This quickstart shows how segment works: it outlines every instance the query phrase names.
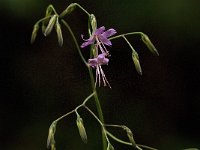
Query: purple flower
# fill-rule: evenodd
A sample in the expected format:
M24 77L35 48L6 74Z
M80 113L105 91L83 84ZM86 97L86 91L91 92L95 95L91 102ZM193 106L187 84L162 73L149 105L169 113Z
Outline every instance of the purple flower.
M108 85L110 87L111 89L111 87L107 79L101 66L102 65L108 65L109 59L105 57L107 55L105 53L99 54L96 58L90 59L88 61L88 65L94 68L96 68L96 79L95 86L98 81L99 87L101 83L101 78L103 81L104 86Z
M112 29L112 28L105 31L105 27L103 26L99 28L94 31L93 32L93 33L89 39L85 39L85 41L81 46L81 48L83 48L89 45L94 44L95 44L95 41L97 45L100 49L102 53L108 53L108 51L106 49L105 45L110 46L112 45L111 41L107 38L117 33L116 30ZM82 37L83 39L83 34Z
M94 68L98 66L96 65L108 65L109 59L104 57L107 55L104 53L103 54L99 54L96 58L90 59L88 61L88 65Z

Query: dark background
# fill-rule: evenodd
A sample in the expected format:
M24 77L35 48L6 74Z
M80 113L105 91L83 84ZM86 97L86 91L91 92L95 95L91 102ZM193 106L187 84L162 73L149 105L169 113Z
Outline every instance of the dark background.
M170 0L166 1L154 0L94 0L77 0L77 2L97 17L98 25L116 29L119 34L132 31L142 31L148 35L159 51L160 57L155 57L149 52L138 36L131 36L129 39L139 54L143 72L142 77L136 73L131 57L131 51L125 42L121 39L113 41L109 66L105 66L104 69L112 89L102 87L98 89L105 117L106 123L125 124L133 131L136 142L163 150L178 150L191 147L200 148L200 110L199 81L200 71L199 64L200 7L200 0ZM40 32L34 45L30 45L30 37L34 23L43 16L47 7L51 2L59 13L74 1L66 0L48 0L44 1L38 0L0 0L0 6L0 45L1 53L0 57L1 67L0 82L1 87L0 122L0 146L2 150L38 150L46 149L46 140L49 126L53 120L74 108L91 92L89 77L86 69L80 59L68 31L63 28L64 44L62 48L58 46L55 31L46 39ZM83 144L79 137L75 122L76 117L73 115L65 119L58 124L56 135L57 150L101 149L100 129L96 122L89 114L83 110L79 112L84 120L88 135L88 144ZM78 8L72 15L66 18L74 31L81 45L82 41L79 34L87 34L87 17ZM131 147L112 142L116 149L131 149ZM125 139L125 135L117 130L113 132ZM94 108L92 101L90 106Z

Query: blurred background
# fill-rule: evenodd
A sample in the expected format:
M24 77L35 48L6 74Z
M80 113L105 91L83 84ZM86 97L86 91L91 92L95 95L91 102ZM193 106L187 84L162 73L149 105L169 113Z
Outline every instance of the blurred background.
M170 0L166 1L154 0L87 0L83 1L77 0L77 2L90 12L95 14L98 21L98 25L116 29L119 34L132 31L141 31L147 34L159 51L160 57L153 56L141 41L139 36L129 36L128 38L139 54L143 73L142 77L136 73L131 56L131 51L123 39L113 40L109 65L104 67L107 78L113 88L103 87L98 89L106 122L116 124L126 124L133 132L136 142L163 150L180 150L191 147L200 148L200 97L198 93L200 89L199 80L200 72L199 54L200 15L200 0ZM47 6L52 3L60 14L73 0L27 0L0 0L0 7L1 18L0 25L0 47L1 51L0 58L1 71L0 78L1 91L0 118L0 144L2 150L45 150L48 131L51 122L63 114L71 110L81 103L87 97L91 91L89 77L86 69L80 59L68 31L63 26L64 44L60 49L57 42L55 30L47 39L40 32L34 44L30 46L30 38L33 26L36 21L43 17ZM101 149L100 127L92 117L85 111L81 109L80 114L84 120L88 136L88 144L83 144L76 127L76 116L72 115L58 123L56 134L57 150ZM87 35L87 16L78 9L66 18L81 45L82 41L80 34ZM110 140L116 149L131 149L131 147L122 145ZM114 134L127 140L124 132L117 130L111 130ZM94 103L91 99L90 106L94 110ZM84 49L85 57L89 53Z

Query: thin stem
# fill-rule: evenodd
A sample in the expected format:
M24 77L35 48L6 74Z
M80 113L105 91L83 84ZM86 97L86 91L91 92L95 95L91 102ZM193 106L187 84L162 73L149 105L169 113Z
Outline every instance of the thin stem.
M98 98L97 92L95 86L94 76L93 75L92 70L88 65L84 57L83 56L78 43L75 37L73 32L68 24L65 20L61 19L62 23L67 27L72 37L77 49L80 56L82 60L88 69L90 77L92 88L93 92L95 93L94 96L95 101L99 117L102 123L104 123L103 113L101 107L100 102ZM102 132L102 136L103 146L104 150L106 150L106 142L105 137L103 133L103 130Z
M123 128L123 125L114 125L108 124L104 124L104 126L110 127Z
M51 8L56 15L58 15L58 14L55 9L53 5L51 4L47 7L48 8L46 9Z
M106 132L107 132L105 128L103 123L101 121L92 111L93 110L90 110L85 104L84 106L92 115L99 123L101 125L103 133L108 143L110 143L110 142L107 136Z
M104 124L104 120L103 113L102 111L100 102L98 96L96 89L96 87L93 72L92 74L92 70L89 66L88 68L89 74L91 82L91 84L93 92L95 92L95 93L94 97L97 110L99 118L102 123L103 124ZM104 132L105 127L103 128L102 129L102 140L103 150L106 150L107 149L107 145L106 138L108 142L107 136L105 136L105 130ZM94 45L91 45L90 50L90 57L92 56L93 52ZM89 21L88 22L88 31L90 37L92 33L91 32Z
M91 82L91 87L92 85L93 92L95 92L94 96L95 102L97 109L98 115L100 120L104 125L104 120L103 113L101 107L100 101L99 100L98 95L96 90L94 77L92 71L92 69L90 68L88 68L89 73ZM102 128L102 137L103 149L106 150L107 146L106 138L104 132Z
M115 36L114 36L108 39L111 40L116 39L124 36L131 35L137 35L137 34L141 35L145 34L142 32L131 32L123 34L122 34Z
M84 106L89 99L93 97L95 93L94 92L88 96L83 102L82 104L81 104L71 111L63 115L55 120L54 122L58 122L59 121L65 117L77 111L79 108Z
M74 4L77 6L84 12L89 16L90 16L90 13L83 8L82 6L77 3Z
M45 20L51 18L49 17L53 17L51 16L53 15L49 16L43 18L37 21L35 24L39 24L40 22L45 21Z
M118 138L108 131L106 131L107 135L108 135L113 139L118 142L126 145L132 146L132 143L124 141ZM159 150L145 145L137 144L137 148L139 149L143 148L151 150ZM139 148L140 147L142 148Z
M87 67L88 69L88 65L84 57L83 56L78 43L75 37L73 32L68 24L65 20L61 19L62 23L67 27L72 37L77 49L80 56L82 60Z
M86 108L92 115L99 123L103 128L104 126L103 124L98 117L91 111L93 110L91 110L85 105L84 104L84 108Z
M158 150L158 149L150 147L145 145L137 144L138 146L146 149L153 150Z
M122 35L122 36L129 46L133 52L133 53L137 55L137 53L133 47L125 36L126 35Z

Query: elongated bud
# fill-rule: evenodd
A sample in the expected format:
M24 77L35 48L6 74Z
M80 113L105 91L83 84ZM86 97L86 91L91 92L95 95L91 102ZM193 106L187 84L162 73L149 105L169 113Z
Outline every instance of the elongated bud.
M52 5L49 5L46 10L45 17L50 16L53 10L52 9Z
M137 53L133 52L132 54L132 58L137 72L138 72L138 74L142 75L142 71L141 66L139 61L139 57Z
M85 128L83 122L82 118L79 116L77 116L77 120L76 121L79 132L80 135L82 140L83 140L84 143L87 143L87 136Z
M35 24L33 28L33 29L31 37L31 44L33 44L34 43L37 36L37 33L39 29L39 24Z
M55 143L54 135L55 135L56 130L56 126L57 122L53 122L49 128L49 131L47 141L47 148L51 148L51 150L56 150Z
M71 3L60 15L61 18L65 16L66 15L70 14L76 7L76 3Z
M50 16L51 16L53 10L52 9L52 5L49 5L46 10L45 17L46 18ZM46 28L46 26L48 22L48 19L44 19L46 20L42 21L42 32L44 35Z
M110 144L112 143L108 143L107 150L114 150L114 147Z
M46 36L48 36L51 32L53 28L53 27L55 24L57 17L57 15L53 15L50 20L47 27L46 28L44 34Z
M46 26L43 22L42 24L42 32L44 35L46 28Z
M123 128L126 132L129 139L132 144L132 145L135 149L137 146L133 137L132 131L127 127L125 126L123 126Z
M63 44L63 39L61 27L60 22L59 24L58 19L57 17L56 30L58 41L59 46L62 46Z
M148 36L146 34L142 34L141 36L142 40L148 48L150 51L152 53L159 56L159 54L157 50L153 44L150 40Z
M96 18L93 13L92 15L91 13L90 18L91 25L92 27L92 31L95 31L97 28L97 23Z

